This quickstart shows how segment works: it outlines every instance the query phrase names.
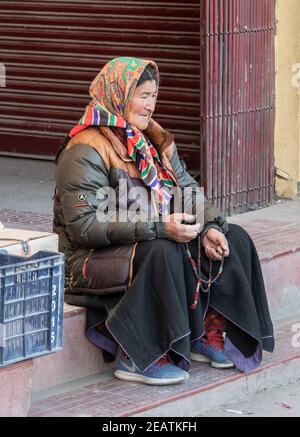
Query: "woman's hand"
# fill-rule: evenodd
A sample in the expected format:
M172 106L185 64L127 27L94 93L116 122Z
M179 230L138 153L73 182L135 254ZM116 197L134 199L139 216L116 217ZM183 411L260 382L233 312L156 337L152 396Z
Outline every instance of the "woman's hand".
M167 235L173 240L177 242L182 243L188 242L196 238L199 232L200 232L200 228L201 224L199 223L192 225L180 223L183 221L191 221L195 218L193 216L185 213L175 213L166 217L165 228Z
M223 249L225 258L229 255L229 250L228 243L223 233L214 228L210 228L203 238L203 245L205 252L206 256L213 260L222 260Z

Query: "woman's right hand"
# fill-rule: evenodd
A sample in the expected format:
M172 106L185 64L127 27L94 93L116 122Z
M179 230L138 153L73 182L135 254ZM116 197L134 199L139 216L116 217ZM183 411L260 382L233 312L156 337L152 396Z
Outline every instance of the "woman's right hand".
M185 243L195 239L200 231L201 224L199 223L192 225L180 223L183 221L191 221L195 218L193 216L185 213L173 213L175 214L168 215L165 219L165 229L168 237L177 242L181 243Z

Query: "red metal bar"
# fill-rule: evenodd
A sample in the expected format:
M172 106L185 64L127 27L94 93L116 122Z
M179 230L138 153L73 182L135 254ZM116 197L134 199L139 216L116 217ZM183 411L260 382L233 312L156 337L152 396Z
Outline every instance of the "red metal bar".
M266 110L265 107L264 88L265 78L264 69L265 61L267 56L264 56L266 52L265 51L264 43L266 31L264 30L265 8L265 2L262 0L261 5L262 12L261 13L261 26L262 30L259 34L261 42L261 55L260 64L261 68L260 91L260 99L261 103L260 105L261 109L260 114L260 130L259 135L260 143L259 148L260 154L259 152L260 175L259 184L258 201L260 206L265 204L265 190L264 186L265 172L265 168L267 164L265 161L265 156L266 148L264 142L264 122Z
M263 202L263 194L264 164L264 155L263 134L263 118L264 112L263 107L263 93L262 88L264 81L263 73L264 61L263 53L264 51L263 42L264 44L264 33L266 33L262 30L258 32L260 43L260 58L259 62L260 72L259 88L258 86L260 102L259 103L259 131L258 136L259 140L258 144L259 148L258 160L259 176L257 186L258 184L257 199L258 205L261 205ZM263 29L263 20L264 0L260 4L261 13L260 18L261 18L260 29Z
M220 136L219 138L220 158L220 173L219 178L220 186L219 190L220 200L220 210L224 212L226 195L225 178L225 159L226 153L224 137L224 84L225 86L224 79L225 70L224 59L225 52L224 49L224 43L225 39L224 34L224 15L223 2L219 2L219 13L220 21L219 25L220 39L220 46L219 50L220 56L219 62L220 82L219 91L218 114L218 120Z
M233 101L233 135L234 133L233 142L233 179L234 201L235 213L239 212L238 186L238 180L239 176L238 169L238 152L237 154L238 146L238 125L237 106L238 94L239 90L238 75L239 53L238 54L237 34L236 36L237 28L237 0L233 0L233 28L234 36L233 34L234 63L233 80L234 84Z
M229 133L230 132L229 127L228 119L229 107L228 99L229 93L229 27L228 6L228 0L224 0L224 12L223 10L224 18L224 95L223 108L224 114L223 119L224 141L224 165L223 163L224 171L225 197L224 207L223 211L229 211L230 188L229 181L230 170L228 157L230 152L229 146L230 142Z
M254 129L253 136L254 136L253 140L254 150L253 158L252 177L253 201L253 208L256 209L257 205L257 185L259 178L259 161L258 157L259 149L258 145L259 139L259 114L258 110L259 104L259 95L260 97L259 88L259 84L260 76L259 78L260 47L260 43L259 38L257 34L257 25L259 18L259 8L260 4L261 4L259 0L255 0L255 15L256 19L254 25L254 30L255 32L253 36L255 40L255 48L256 46L255 59L256 81L254 99L254 126L251 128Z
M209 43L208 36L210 32L210 9L209 7L210 1L206 0L206 14L205 18L206 22L205 45L207 55L206 64L206 70L207 80L205 85L206 91L206 104L207 108L206 119L207 126L206 135L207 140L206 143L206 154L205 158L206 166L206 172L205 176L206 180L207 194L208 199L212 200L212 177L211 154L211 150L212 132L211 125L212 121L211 110L211 99L212 95L210 91L210 87L211 73L210 69L211 64L210 59L210 47Z
M214 144L213 142L215 159L214 170L214 196L217 207L219 208L219 150L220 152L218 141L218 109L219 87L219 69L218 71L219 61L218 63L220 46L219 42L218 19L218 1L214 0L213 6L214 10L213 35L212 40L213 38L214 62L214 108L213 112L214 120Z
M240 174L240 196L239 194L240 202L240 212L244 212L244 194L246 190L245 185L245 181L243 169L243 165L245 160L245 124L246 110L244 99L245 101L245 92L247 84L246 81L246 73L245 69L247 64L247 60L245 50L244 30L245 16L245 10L246 4L243 0L239 0L239 24L238 28L240 33L239 35L240 55L241 59L240 66L240 79L241 87L240 85L239 106L240 134L239 151L240 160L239 164Z
M258 40L254 32L252 35L252 41L254 48L254 59L253 57L254 68L255 76L254 74L253 98L253 123L251 127L252 131L252 144L253 150L252 150L249 173L250 178L251 199L252 205L252 209L256 209L255 202L255 180L258 176L255 174L256 168L257 142L255 134L257 131L257 113L256 109L257 95L258 66L257 61L258 44ZM258 14L257 7L257 0L254 0L254 8L253 15L255 18L253 24L253 33L257 25L257 18Z
M214 34L213 38L214 44L214 145L215 161L214 170L215 168L214 177L215 190L214 195L216 200L216 204L218 208L220 208L221 188L221 146L219 142L220 137L219 120L219 109L220 87L221 82L220 77L219 63L221 47L220 41L219 18L220 18L219 9L219 0L214 0L214 28L213 32Z
M234 55L234 50L233 19L233 2L229 0L229 12L228 10L229 18L229 29L228 27L229 35L229 50L230 54L229 59L229 86L228 113L229 135L229 154L228 158L229 182L230 197L229 198L229 211L234 211L234 195L233 174L232 170L233 162L233 149L234 151L233 142L233 131L234 127L233 120L233 96L234 88L233 77Z
M246 189L245 198L245 209L246 211L250 209L249 202L249 181L248 172L250 155L251 131L251 92L253 80L252 48L251 40L250 36L253 25L251 12L252 6L252 2L248 0L247 4L247 8L245 20L245 25L247 26L245 34L246 44L246 49L248 64L247 62L248 80L247 85L246 100L245 104L248 109L245 120L245 128L246 132L245 139L245 159L244 168Z
M264 4L262 18L262 25L263 29L262 36L262 44L263 48L262 52L263 60L262 64L263 68L262 79L262 107L269 108L268 97L266 91L270 79L268 75L267 67L269 56L267 45L266 43L268 34L268 17L267 13L269 8L266 8L266 0L262 3ZM267 193L268 189L267 184L268 162L267 158L268 156L267 133L268 127L266 121L268 117L269 109L262 112L262 143L261 145L263 154L262 165L263 167L261 184L263 188L261 193L262 199L260 203L263 207L267 206Z
M247 76L248 78L248 62L246 48L245 29L247 1L240 0L240 12L241 10L240 19L241 43L242 60L241 65L242 92L240 110L242 114L241 121L241 165L241 189L242 187L241 200L242 205L241 208L241 212L246 212L246 198L247 186L246 175L244 170L246 159L246 131L246 119L247 115L246 111L246 95L248 87Z

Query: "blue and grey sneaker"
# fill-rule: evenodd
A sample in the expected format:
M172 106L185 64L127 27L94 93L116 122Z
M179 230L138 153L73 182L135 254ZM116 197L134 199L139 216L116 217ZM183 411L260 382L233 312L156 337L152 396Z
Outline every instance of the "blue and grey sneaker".
M233 368L235 364L226 357L222 348L218 347L218 345L213 343L206 340L199 339L191 343L191 359L198 362L206 363L210 363L212 367L222 369Z
M150 385L167 385L179 383L189 378L189 373L170 363L169 358L165 357L158 360L143 371L138 370L137 368L129 357L121 356L120 360L115 371L114 376L119 379L135 382L139 382Z

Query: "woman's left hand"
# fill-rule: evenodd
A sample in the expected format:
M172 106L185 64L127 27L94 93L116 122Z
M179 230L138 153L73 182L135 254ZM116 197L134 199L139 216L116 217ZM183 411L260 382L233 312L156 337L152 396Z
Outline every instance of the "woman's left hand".
M206 256L213 260L222 260L223 249L225 258L229 255L229 249L227 240L223 233L214 228L210 228L203 238L203 244Z

